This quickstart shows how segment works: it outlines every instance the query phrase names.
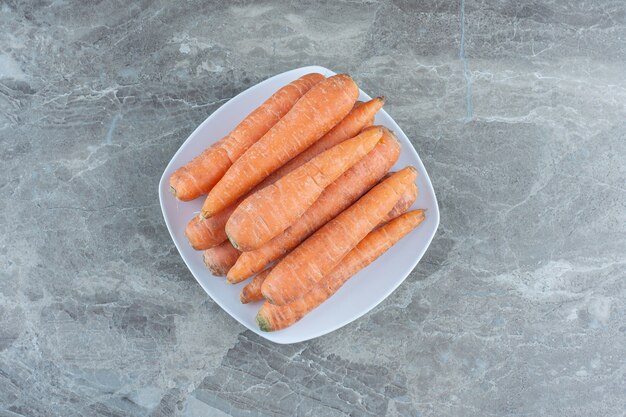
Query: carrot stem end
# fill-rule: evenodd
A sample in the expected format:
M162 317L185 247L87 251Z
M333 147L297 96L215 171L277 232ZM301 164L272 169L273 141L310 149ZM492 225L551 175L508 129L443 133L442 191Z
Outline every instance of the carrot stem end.
M258 325L261 330L266 332L273 331L273 330L269 321L259 312L256 317L256 320Z

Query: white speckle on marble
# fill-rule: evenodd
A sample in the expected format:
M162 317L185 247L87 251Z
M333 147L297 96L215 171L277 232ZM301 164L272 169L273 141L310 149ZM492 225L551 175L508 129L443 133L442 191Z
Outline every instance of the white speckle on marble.
M189 396L185 404L182 415L184 417L204 417L208 416L215 417L230 417L231 415L213 407L204 402L197 399L193 396Z
M162 397L163 389L153 386L147 386L139 389L129 394L128 396L132 401L150 411L154 410L158 405Z
M600 357L596 357L590 363L590 367L593 369L597 369L601 367L602 361Z
M604 326L608 324L611 314L611 306L612 300L608 297L599 296L595 296L589 301L588 305L587 310L593 319L598 323Z
M139 72L137 68L131 67L126 67L119 70L118 73L122 78L134 80L138 79L139 76Z
M108 145L112 144L112 140L115 129L119 121L122 117L122 115L118 113L113 118L105 136L105 138L104 142Z
M207 61L202 61L197 67L196 71L198 74L204 71L204 72L213 73L218 73L223 71L225 69L222 66L212 62L210 63Z
M575 308L573 308L569 313L566 318L569 321L577 320L579 316L578 315L578 310Z
M3 77L12 78L18 80L25 80L25 74L20 67L20 65L12 56L7 53L3 53L5 54L0 54L0 78L5 78Z

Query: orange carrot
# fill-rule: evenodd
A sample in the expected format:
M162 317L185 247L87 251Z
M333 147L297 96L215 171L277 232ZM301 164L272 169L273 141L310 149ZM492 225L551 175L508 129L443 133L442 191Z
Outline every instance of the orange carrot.
M202 217L209 218L230 205L262 181L270 174L307 148L325 134L351 111L359 93L358 87L348 75L339 74L322 81L312 88L295 104L289 112L260 139L249 148L229 169L209 193L201 211Z
M418 190L416 184L412 183L400 198L396 204L390 212L385 216L381 222L383 224L399 216L407 211L413 204L417 200Z
M201 216L194 217L188 224L185 232L192 247L197 250L202 250L207 249L221 243L227 239L225 228L226 222L236 207L250 194L271 184L289 172L310 160L301 156L310 151L317 143L322 142L341 125L355 119L355 115L354 110L366 103L357 100L352 111L340 123L321 139L312 146L265 179L262 183L259 184L249 193L230 206L208 219L205 219ZM374 114L365 123L361 131L373 125L374 119ZM341 131L347 132L342 140L348 139L347 135L354 131L344 127ZM377 98L367 103L378 102L382 103L381 98ZM358 132L351 136L355 136Z
M380 223L379 227L405 213L415 201L417 188L414 182L410 187L400 198L396 204ZM241 294L240 299L249 301L241 301L244 303L260 300L264 298L261 291L262 284L273 267L269 267L256 275L251 282L244 287Z
M302 297L289 304L279 306L265 302L257 314L257 322L262 331L273 331L285 328L296 322L329 298L351 277L370 264L421 223L425 219L424 210L415 210L402 215L383 226L371 232L352 249L331 272L324 277L313 289Z
M207 149L194 159L174 172L170 178L170 188L175 197L184 201L192 200L203 194L208 193L230 167L251 145L257 141L288 112L301 97L324 78L322 74L312 73L304 76L282 88L274 94L259 107L251 113L232 131L226 136Z
M237 206L233 205L221 211L211 218L205 219L198 215L193 217L187 225L185 234L191 246L197 250L205 250L220 244L228 239L225 230L225 226L228 219Z
M383 137L373 150L360 161L325 189L318 199L297 221L281 234L256 250L243 253L228 274L228 282L237 283L263 270L266 266L294 248L313 233L348 207L372 187L393 165L397 160L401 149L398 141L389 130L384 129Z
M205 264L213 275L220 276L225 276L227 272L235 262L240 254L240 252L236 249L227 240L224 243L204 251L203 258Z
M261 300L264 298L262 294L261 289L262 284L267 276L271 271L273 267L269 267L256 275L255 276L250 283L247 284L242 290L240 294L240 299L241 303L245 304Z
M209 218L204 218L200 215L193 217L186 227L185 233L191 246L197 250L204 250L218 245L228 239L225 228L227 221L241 202L245 200L248 196L261 189L262 184L258 184L255 188L231 205L222 210L215 215Z
M372 125L374 116L382 107L384 103L384 97L379 97L359 105L355 105L353 109L344 119L325 135L308 148L303 152L295 157L269 176L263 183L269 184L282 177L318 155L345 140L354 137L365 128Z
M241 250L255 250L285 230L307 210L318 198L324 189L355 164L374 148L384 133L381 127L371 127L362 133L337 145L322 153L300 167L279 179L273 184L258 191L247 198L236 208L226 224L226 232L233 246Z
M342 258L378 224L393 207L411 183L415 180L418 171L413 167L407 167L391 176L377 185L355 203L321 228L296 248L274 267L262 286L262 292L265 298L274 304L282 305L290 303L309 291L340 262Z

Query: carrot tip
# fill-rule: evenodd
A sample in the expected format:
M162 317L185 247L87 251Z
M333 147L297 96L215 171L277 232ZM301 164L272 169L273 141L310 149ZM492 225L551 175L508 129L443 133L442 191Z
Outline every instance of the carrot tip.
M256 315L256 320L259 327L262 331L264 331L268 332L273 330L270 323L269 322L266 318L262 316L260 312Z
M174 196L176 197L176 189L172 186L170 186L170 193Z
M377 99L383 102L385 102L386 98L385 96L380 96L378 97L377 98Z

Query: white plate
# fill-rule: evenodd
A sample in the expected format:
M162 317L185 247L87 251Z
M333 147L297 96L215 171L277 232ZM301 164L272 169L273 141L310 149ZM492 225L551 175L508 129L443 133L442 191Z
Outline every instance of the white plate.
M270 78L237 95L209 116L189 137L175 154L162 175L159 186L159 198L166 225L182 258L198 282L211 298L235 319L252 331L274 342L285 344L305 341L323 335L339 328L362 316L381 302L402 283L422 257L433 238L439 223L439 211L434 191L427 173L417 153L404 133L389 115L382 109L375 118L376 124L386 126L395 132L401 144L401 155L393 169L397 170L408 165L416 167L419 173L417 181L419 196L413 208L427 208L426 220L376 261L349 280L333 297L291 327L277 332L263 332L257 326L255 316L261 303L241 304L239 300L240 290L248 281L236 285L228 284L224 278L216 277L209 273L202 260L202 252L193 250L188 243L184 234L186 224L201 208L204 198L199 198L191 202L179 202L169 193L169 177L175 170L189 161L207 147L227 134L247 115L280 88L309 72L318 72L326 76L335 75L334 71L318 66L310 66L289 71ZM372 98L361 90L359 99L365 101ZM376 91L377 95L383 95L385 91Z

